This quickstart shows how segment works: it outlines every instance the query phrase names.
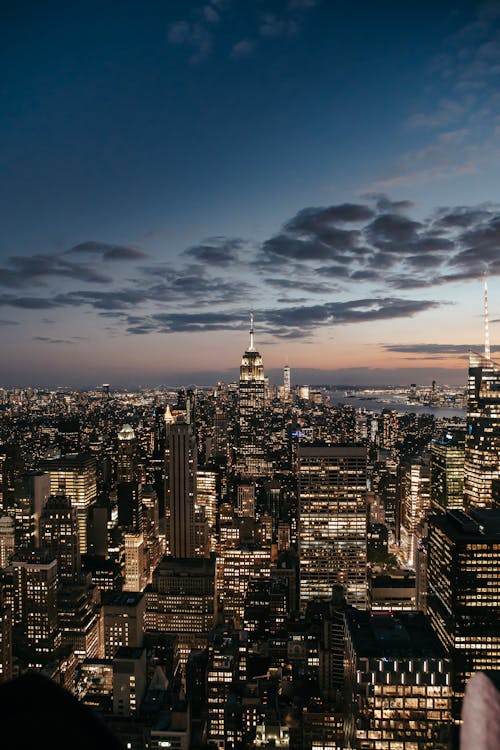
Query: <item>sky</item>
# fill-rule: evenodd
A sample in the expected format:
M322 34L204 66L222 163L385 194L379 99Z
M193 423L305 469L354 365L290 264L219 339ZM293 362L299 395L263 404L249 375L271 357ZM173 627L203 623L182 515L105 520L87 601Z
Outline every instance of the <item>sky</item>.
M242 352L248 345L249 311L254 310L256 343L272 381L279 382L282 365L290 364L293 383L400 384L432 382L465 385L468 349L483 347L483 274L488 275L493 358L500 344L500 2L339 2L335 0L150 0L35 2L3 0L0 9L0 282L0 386L208 384L236 378Z

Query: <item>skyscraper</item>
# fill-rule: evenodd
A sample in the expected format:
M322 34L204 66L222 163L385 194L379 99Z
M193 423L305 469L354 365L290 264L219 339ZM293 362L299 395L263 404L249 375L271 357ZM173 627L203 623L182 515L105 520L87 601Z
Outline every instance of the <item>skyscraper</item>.
M50 549L57 558L59 578L68 581L75 580L80 572L80 558L77 515L77 511L71 504L71 500L63 495L54 495L49 497L40 519L40 540L42 549Z
M465 436L463 431L454 431L453 433L447 432L440 438L431 442L431 507L436 512L444 512L448 509L463 509L464 495L464 456Z
M465 447L465 469L464 486L465 504L469 507L489 507L493 506L492 487L493 480L500 478L500 366L484 355L471 352L469 366L467 419L467 427Z
M467 514L459 510L453 510L429 517L428 552L428 580L427 611L434 629L453 662L453 714L456 721L460 715L460 709L466 681L475 670L500 670L500 590L498 582L500 578L500 509L476 509Z
M57 597L58 575L56 557L48 551L37 550L28 552L15 556L12 563L14 575L15 622L20 626L23 644L29 655L30 666L42 665L54 657L55 650L60 643L60 633L57 627Z
M61 457L43 460L40 467L50 475L50 489L52 494L56 495L63 494L71 499L72 506L77 509L78 527L81 554L85 554L87 550L87 535L88 511L91 505L95 502L97 489L96 480L96 459L90 454L68 454Z
M290 369L289 365L285 365L283 372L283 392L286 399L291 391L291 376Z
M194 513L196 498L196 481L197 459L196 446L191 425L182 420L171 424L169 431L169 457L168 486L170 537L170 551L171 555L178 558L193 557L195 553L195 542Z
M467 425L465 451L464 497L466 507L491 507L495 505L492 490L493 481L500 478L500 366L490 359L490 349L488 315L488 298L487 283L485 280L485 345L484 354L470 352L468 387Z
M334 585L341 583L344 588L347 603L362 608L366 608L367 592L366 565L367 559L367 523L366 490L367 455L365 446L301 446L298 451L299 469L299 541L300 563L300 599L303 610L310 599L331 597Z
M253 316L251 314L250 343L248 349L244 352L240 368L239 393L239 409L238 466L240 473L246 476L260 476L265 474L267 468L265 450L265 427L264 423L265 391L266 387L262 357L255 348L254 341Z

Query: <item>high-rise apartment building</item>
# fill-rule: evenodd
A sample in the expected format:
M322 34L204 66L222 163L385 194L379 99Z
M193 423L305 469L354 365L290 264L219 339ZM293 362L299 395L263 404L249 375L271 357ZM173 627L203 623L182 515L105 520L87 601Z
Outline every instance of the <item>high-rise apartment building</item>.
M72 506L76 508L78 521L78 530L81 554L85 554L87 550L87 536L88 512L91 505L95 502L97 490L96 477L96 460L94 456L86 454L68 454L57 458L45 459L40 462L41 469L50 475L50 490L53 495L65 495L71 499Z
M366 491L367 455L365 446L348 446L300 445L298 451L299 473L299 542L300 564L300 602L303 610L310 599L331 597L334 585L341 583L344 588L347 603L362 608L366 608L367 596L366 564L367 560L367 520Z
M461 704L466 682L474 670L500 670L500 509L477 509L467 514L459 510L430 516L427 549L427 610L434 629L453 662L453 713L455 721L459 718Z
M267 468L265 445L265 427L264 416L266 385L262 358L259 352L255 349L253 323L253 316L251 316L250 343L248 349L244 352L240 368L239 391L239 413L238 458L237 463L241 474L247 476L260 476L266 474Z
M465 506L470 508L479 507L491 507L495 505L492 490L493 481L500 478L500 367L487 356L471 352L469 365L467 418L467 426L465 444L465 467L464 486Z
M191 425L187 423L180 417L176 422L171 424L168 435L169 443L168 493L170 539L170 553L177 558L191 557L195 556L195 517L197 454L196 445Z

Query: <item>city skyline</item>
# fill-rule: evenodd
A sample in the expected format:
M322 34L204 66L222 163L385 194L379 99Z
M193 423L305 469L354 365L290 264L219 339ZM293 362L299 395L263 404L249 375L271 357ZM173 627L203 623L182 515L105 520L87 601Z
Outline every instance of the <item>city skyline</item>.
M482 277L486 270L489 278L492 357L500 350L498 295L500 203L496 177L499 162L500 108L498 97L500 4L471 2L409 5L361 3L361 12L319 0L170 2L152 4L146 14L134 0L126 0L117 11L98 3L66 5L55 1L42 10L27 2L7 2L3 8L4 117L0 129L4 183L1 202L0 321L4 351L1 379L6 387L16 386L181 385L236 381L251 308L255 313L256 341L272 383L280 382L283 365L290 365L293 383L372 385L445 384L465 386L468 350L483 348Z

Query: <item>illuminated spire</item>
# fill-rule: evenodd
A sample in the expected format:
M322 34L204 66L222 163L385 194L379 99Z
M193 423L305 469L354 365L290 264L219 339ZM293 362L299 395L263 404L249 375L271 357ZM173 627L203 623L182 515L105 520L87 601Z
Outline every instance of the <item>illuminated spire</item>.
M485 337L485 345L484 354L487 359L490 359L490 347L489 326L488 303L488 291L487 276L485 272L484 279L484 315Z
M255 351L254 340L254 328L253 324L254 322L253 309L250 313L250 345L248 351L252 352Z

